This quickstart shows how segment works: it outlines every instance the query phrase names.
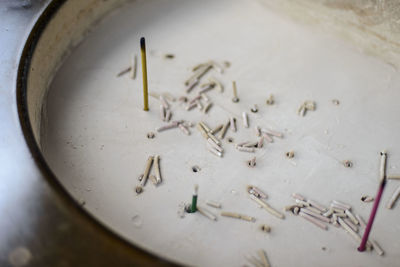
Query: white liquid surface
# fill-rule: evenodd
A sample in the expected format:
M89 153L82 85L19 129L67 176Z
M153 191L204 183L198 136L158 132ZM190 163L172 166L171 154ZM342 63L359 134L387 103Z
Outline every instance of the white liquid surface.
M356 249L358 245L344 230L329 226L329 231L323 231L300 217L285 212L286 220L279 220L257 206L245 191L248 184L256 185L268 194L268 203L279 210L294 202L289 195L296 192L327 206L334 199L350 203L354 211L367 219L372 205L360 201L362 194L375 195L379 173L379 150L389 149L388 174L400 172L396 167L400 163L399 75L393 68L377 59L367 56L344 42L273 13L260 1L229 0L215 1L147 1L130 3L103 21L71 55L60 69L51 86L48 99L48 126L43 138L46 160L67 190L79 201L85 201L85 208L101 222L133 243L161 256L185 264L205 266L241 266L246 263L244 255L256 255L256 250L265 249L272 266L396 266L400 260L400 215L398 206L388 211L384 206L397 185L392 180L388 185L371 234L387 253L383 258L372 252L359 253ZM157 133L155 139L147 139L146 134L165 124L159 118L159 102L150 96L150 112L143 112L141 68L135 81L126 75L117 79L116 74L129 65L133 53L139 53L139 38L144 35L147 40L149 85L150 92L168 92L177 97L185 95L183 82L191 75L191 67L211 59L221 62L227 60L233 64L222 75L214 71L210 73L224 83L225 91L222 95L215 90L207 94L215 104L206 116L196 109L188 112L178 102L172 103L173 120L204 121L213 128L233 115L238 118L238 133L228 131L227 136L238 142L256 139L253 126L269 127L284 133L284 139L277 139L256 153L258 166L250 168L245 165L254 155L236 150L233 145L223 141L224 157L218 158L207 151L205 141L195 127L187 137L178 129ZM199 205L204 206L207 199L222 203L223 210L236 212L255 217L254 223L219 216L219 210L206 207L218 215L218 221L214 222L197 213L180 218L177 213L182 202L190 202L194 184L199 184ZM138 176L143 173L148 156L160 154L163 183L155 189L150 180L139 197L134 191ZM314 100L318 108L301 117L295 113L304 100ZM240 103L232 103L231 83L235 79L237 83ZM248 111L250 128L245 130L241 121L241 111ZM274 94L277 103L271 106L264 104L269 94ZM260 232L259 226L265 223L272 227L271 234ZM352 160L353 168L344 168L342 160ZM284 154L292 149L296 156L289 161ZM177 55L173 60L162 57L166 52ZM250 113L250 107L258 104L259 113ZM202 169L196 173L191 170L195 164ZM340 101L338 107L332 103L333 98Z

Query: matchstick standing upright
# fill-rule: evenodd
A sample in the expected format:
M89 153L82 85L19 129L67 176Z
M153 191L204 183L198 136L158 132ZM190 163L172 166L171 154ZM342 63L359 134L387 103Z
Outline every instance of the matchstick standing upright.
M144 111L148 111L149 110L148 101L148 90L147 71L146 52L145 39L143 36L140 40L141 56L142 67L143 81L143 87L144 107Z
M190 212L193 213L197 211L197 201L198 189L198 185L195 185L194 189L194 193L192 197L192 201L191 205Z
M387 152L382 150L381 155L380 177L380 181L378 190L373 206L370 217L367 224L365 231L363 235L361 243L358 249L361 252L365 251L367 242L377 211L386 183L386 172Z

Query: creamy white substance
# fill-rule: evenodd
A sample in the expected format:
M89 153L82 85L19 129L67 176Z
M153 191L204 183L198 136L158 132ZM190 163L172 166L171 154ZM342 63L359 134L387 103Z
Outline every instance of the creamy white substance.
M300 217L285 212L286 220L279 220L257 206L246 194L246 184L256 185L268 194L268 203L279 210L294 202L290 196L294 191L327 206L333 198L349 203L367 220L372 204L359 201L363 194L374 195L378 186L379 150L389 149L388 173L400 173L399 106L397 102L400 97L398 72L378 59L365 55L350 45L318 30L308 28L272 12L255 0L159 1L147 0L128 4L103 21L72 53L55 76L47 98L47 128L42 142L46 159L56 175L77 201L85 202L85 208L101 222L131 242L163 257L185 264L207 266L241 266L246 263L244 256L262 249L266 251L272 266L395 266L399 261L400 213L396 210L387 210L384 205L397 185L389 182L371 234L386 252L386 257L380 257L373 252L358 253L355 241L344 230L329 226L329 231L323 231ZM149 91L159 93L168 92L177 97L185 95L183 82L191 75L191 67L211 59L221 62L228 60L232 65L222 74L210 72L225 84L224 94L213 91L207 94L215 104L206 116L197 110L187 111L177 102L172 103L173 120L182 119L194 122L203 121L214 127L233 116L237 117L238 133L230 131L226 134L237 142L256 139L253 126L269 127L284 133L284 139L277 139L256 153L257 164L254 169L245 165L254 155L238 151L224 139L225 156L220 159L207 151L205 141L195 127L187 137L178 129L157 133L155 139L147 139L146 134L165 124L159 119L159 101L150 96L150 111L144 113L140 67L135 81L126 75L117 79L116 74L129 65L133 53L139 54L139 38L145 35L147 42ZM199 205L205 206L206 199L222 203L223 210L236 212L256 217L255 223L221 217L218 210L207 207L218 216L218 222L211 221L198 213L179 218L177 212L181 202L190 202L194 184L199 184ZM163 182L156 189L150 181L138 197L134 191L149 155L160 154ZM301 117L295 112L304 100L314 100L318 108ZM236 104L231 101L233 79L237 82L240 102ZM242 111L249 113L250 128L245 129L241 121ZM273 227L268 235L258 229L264 223ZM270 94L275 95L275 105L267 106L265 102ZM345 169L342 160L351 160L355 166ZM294 159L286 159L285 153L294 150ZM258 113L249 112L254 103L259 106ZM164 59L166 53L175 54L175 59ZM191 171L195 164L202 169L198 172ZM339 99L340 105L333 105L332 99Z

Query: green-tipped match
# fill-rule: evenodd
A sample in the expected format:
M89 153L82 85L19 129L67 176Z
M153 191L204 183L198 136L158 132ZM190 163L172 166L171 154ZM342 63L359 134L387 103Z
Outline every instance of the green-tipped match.
M192 199L192 203L190 208L190 212L193 213L197 211L197 201L198 189L198 185L195 185L194 189L194 193Z

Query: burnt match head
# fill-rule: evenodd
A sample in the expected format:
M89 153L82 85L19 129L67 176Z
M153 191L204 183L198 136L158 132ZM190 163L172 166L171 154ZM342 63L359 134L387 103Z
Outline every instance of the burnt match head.
M141 49L143 49L144 51L145 47L145 38L143 37L141 37L140 41L140 45Z

